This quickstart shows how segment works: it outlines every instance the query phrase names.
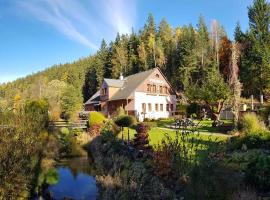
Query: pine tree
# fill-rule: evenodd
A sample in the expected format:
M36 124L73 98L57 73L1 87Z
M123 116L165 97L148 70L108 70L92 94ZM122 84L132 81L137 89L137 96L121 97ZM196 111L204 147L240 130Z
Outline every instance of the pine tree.
M200 64L201 68L200 70L202 73L203 76L203 71L206 70L205 67L207 57L207 53L209 49L209 35L208 30L203 17L201 16L200 16L198 25L197 26L197 30L198 34L197 39L198 57L200 58Z
M112 65L111 67L112 77L115 78L119 78L119 77L122 72L125 76L126 75L128 71L127 66L128 68L128 51L125 45L126 45L122 38L121 41L118 42L113 45L112 59L111 61Z
M252 57L249 58L249 64L254 70L249 71L258 78L255 81L256 86L259 94L266 94L266 95L270 94L270 38L270 34L269 30L270 26L270 4L265 0L255 0L252 6L248 8L248 12L250 31L250 40L252 44L251 53Z
M242 32L241 27L239 22L237 22L234 33L234 38L235 42L239 43L240 44L244 42L245 40L245 34Z
M145 47L145 45L143 41L141 41L138 47L138 52L139 62L141 67L139 67L143 70L147 70L148 69L147 58L147 53Z
M173 55L175 48L175 43L173 30L165 18L163 18L160 23L158 29L158 34L157 32L158 38L159 38L161 43L158 44L158 47L162 46L164 57L164 62L165 60L164 66L162 70L164 73L168 78L171 83L174 75L173 75L177 69L177 68L173 63L174 58Z

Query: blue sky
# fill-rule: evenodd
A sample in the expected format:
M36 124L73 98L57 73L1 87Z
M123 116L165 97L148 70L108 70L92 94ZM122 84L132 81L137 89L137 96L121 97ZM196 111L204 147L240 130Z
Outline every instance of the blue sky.
M70 62L94 53L98 49L103 38L108 42L115 38L117 32L124 33L130 33L132 26L136 31L143 27L149 12L153 14L157 24L164 16L173 27L191 23L195 26L201 13L209 26L212 20L216 19L223 25L229 36L232 38L236 22L239 21L244 31L248 26L247 7L252 4L252 0L146 0L0 0L0 83L13 80L20 77L42 70L55 64Z

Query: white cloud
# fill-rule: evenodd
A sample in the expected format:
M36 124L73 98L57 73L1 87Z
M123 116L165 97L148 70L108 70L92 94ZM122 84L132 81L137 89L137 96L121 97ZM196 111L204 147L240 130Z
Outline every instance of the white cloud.
M38 19L47 23L51 25L59 31L71 39L72 39L84 45L93 49L97 49L97 46L88 39L84 34L79 31L75 24L76 21L73 22L68 14L73 14L71 13L65 14L62 10L66 9L65 4L61 3L58 2L61 2L56 0L54 1L47 0L39 1L30 1L26 0L28 1L21 1L19 2L20 6L21 6L26 9L33 15ZM77 15L80 20L81 16Z
M123 33L130 33L133 26L134 26L136 17L136 0L91 0L87 1L69 0L34 0L36 1L28 0L21 1L17 0L17 5L29 14L30 14L39 20L49 24L55 28L55 29L69 38L95 50L98 48L94 41L99 41L103 38L113 38L109 35L115 35L116 32Z
M135 24L136 16L136 4L135 0L100 0L102 6L104 10L103 12L105 20L113 27L116 32L123 33L130 33L132 28Z

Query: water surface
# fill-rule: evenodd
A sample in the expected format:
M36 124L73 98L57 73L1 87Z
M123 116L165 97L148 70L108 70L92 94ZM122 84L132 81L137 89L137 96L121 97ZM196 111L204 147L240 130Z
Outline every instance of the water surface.
M61 161L56 167L58 175L58 181L56 184L48 186L48 191L49 191L53 199L59 199L68 198L81 200L85 199L89 200L93 200L97 199L98 194L98 190L96 184L95 178L93 175L91 167L91 163L88 158L75 158Z

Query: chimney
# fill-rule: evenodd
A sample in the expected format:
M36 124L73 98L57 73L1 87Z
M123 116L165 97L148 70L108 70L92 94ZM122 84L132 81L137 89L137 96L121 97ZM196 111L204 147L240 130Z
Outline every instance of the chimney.
M119 79L122 80L124 79L123 74L121 72L120 75Z

